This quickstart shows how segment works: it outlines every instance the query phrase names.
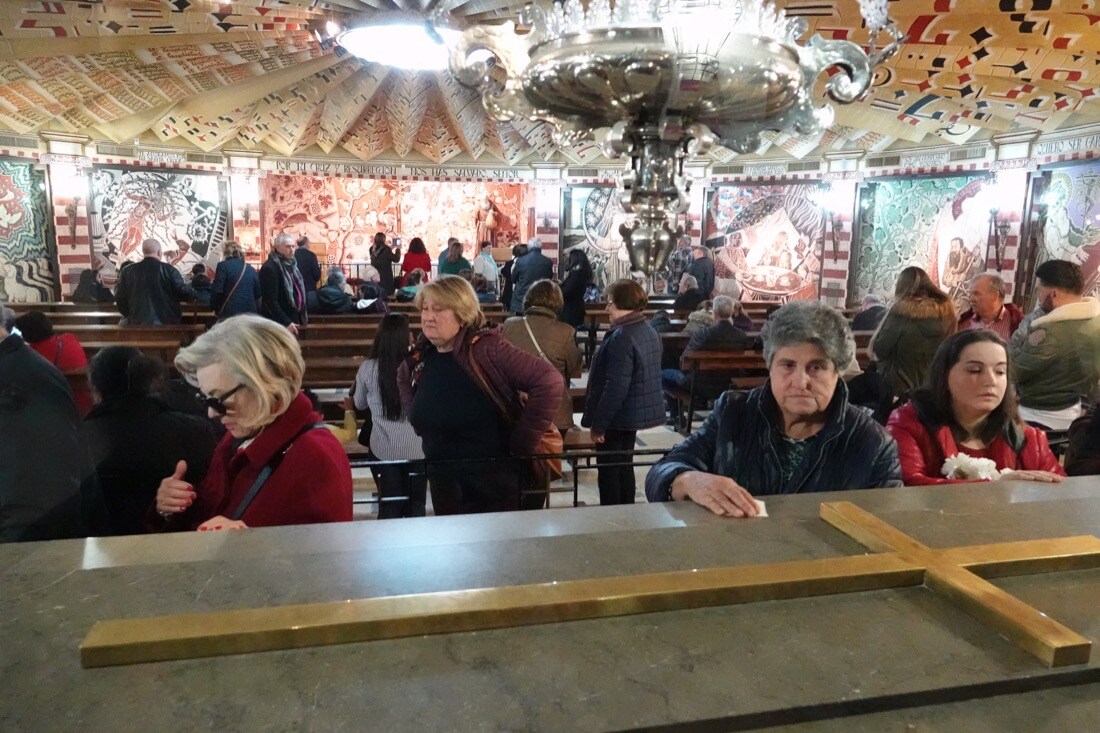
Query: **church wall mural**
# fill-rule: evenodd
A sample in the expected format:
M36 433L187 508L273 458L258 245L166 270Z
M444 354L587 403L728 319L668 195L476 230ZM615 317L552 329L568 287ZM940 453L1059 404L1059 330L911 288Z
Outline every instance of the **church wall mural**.
M703 235L703 242L713 251L716 267L716 290L723 291L723 280L735 280L740 285L742 301L767 300L817 299L820 285L823 216L815 200L819 187L815 184L717 186L707 191ZM690 263L691 251L681 250L671 269Z
M96 259L93 266L101 268L102 278L109 286L116 281L118 269L123 262L142 260L141 245L146 238L155 238L162 243L164 260L175 266L188 280L193 265L203 262L211 273L221 259L229 213L225 184L215 175L129 170L119 168L97 167L92 174L91 201L89 208L89 230Z
M967 299L969 281L984 270L989 239L990 202L983 192L989 185L986 176L952 176L871 181L865 187L860 196L861 218L856 246L857 261L849 299L857 301L870 292L892 298L899 271L910 265L922 267L939 286L951 296L960 312L968 308Z
M1041 235L1042 240L1037 264L1050 259L1063 259L1075 262L1081 266L1086 280L1086 292L1100 296L1100 160L1090 164L1054 169L1044 195L1052 199Z
M261 199L263 203L263 236L265 243L280 232L309 237L314 252L328 264L369 261L368 250L377 232L400 237L403 249L412 237L421 237L433 259L445 245L448 238L455 237L464 243L467 259L475 255L475 242L487 239L499 247L509 247L530 237L529 209L534 205L534 193L527 184L487 182L437 182L301 176L269 176L261 180Z
M622 209L615 186L575 185L562 189L562 213L560 237L561 261L565 259L569 250L578 247L585 251L592 265L596 282L601 289L613 282L630 276L629 258L618 227L632 218Z
M34 170L31 163L0 161L0 302L44 302L52 300L56 279L51 264L51 257L47 241L48 208L43 172Z

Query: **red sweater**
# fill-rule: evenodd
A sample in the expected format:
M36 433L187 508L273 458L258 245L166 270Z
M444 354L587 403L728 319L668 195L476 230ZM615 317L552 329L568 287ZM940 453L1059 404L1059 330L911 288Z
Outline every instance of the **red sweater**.
M892 412L886 428L896 441L905 485L927 485L974 482L966 479L949 479L942 476L942 465L947 458L960 452L949 427L943 425L933 434L929 433L911 402ZM1003 436L998 436L988 447L989 456L996 464L997 470L1041 470L1065 476L1065 473L1050 449L1045 433L1031 426L1024 426L1024 445L1016 452Z
M76 335L69 333L60 333L30 344L33 349L63 373L87 368L88 362L85 352ZM73 390L74 396L79 412L83 416L90 410L93 404L90 388L86 387L78 387Z
M423 270L425 274L425 282L430 278L432 270L430 256L426 253L418 253L407 252L405 255L401 265L401 274L403 278L415 269L419 268Z
M352 520L352 485L350 465L344 448L327 429L313 429L299 435L287 450L278 468L271 474L240 519L250 527L275 526ZM299 393L286 412L264 430L242 451L234 450L234 438L227 433L217 447L205 478L196 489L197 497L191 508L171 524L193 529L208 519L220 515L230 518L262 469L304 427L321 420L304 394Z

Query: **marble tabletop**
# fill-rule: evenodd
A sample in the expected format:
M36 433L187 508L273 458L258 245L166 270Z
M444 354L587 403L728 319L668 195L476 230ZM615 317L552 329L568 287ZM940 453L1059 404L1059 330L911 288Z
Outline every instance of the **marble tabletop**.
M308 649L86 670L79 665L78 643L97 620L198 612L859 554L866 550L817 517L821 501L849 500L933 547L1100 533L1100 479L1087 477L1054 486L1022 482L767 497L768 519L724 520L688 503L569 509L459 517L446 517L0 546L0 672L7 698L0 710L1 730L429 730L612 730L685 725L729 729L782 724L1020 690L1019 707L1031 696L1080 696L1077 713L1100 716L1091 682L1100 683L1100 651L1089 664L1052 670L932 592L919 587ZM1100 638L1100 569L998 579L996 584L1094 641ZM1059 692L1027 692L1054 685Z

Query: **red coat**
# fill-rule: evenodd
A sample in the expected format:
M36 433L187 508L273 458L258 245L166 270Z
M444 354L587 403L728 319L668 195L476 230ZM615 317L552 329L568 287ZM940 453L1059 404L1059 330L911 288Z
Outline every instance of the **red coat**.
M406 276L414 270L418 268L422 269L425 274L425 282L431 277L432 265L430 256L426 253L417 253L407 252L405 255L401 265L401 274L403 281Z
M70 333L59 333L29 344L33 349L63 373L87 368L88 362L85 352L77 337ZM75 399L79 412L83 416L90 410L93 404L90 388L80 387L73 390Z
M240 519L250 527L292 525L352 520L352 485L350 465L344 448L328 429L311 429L294 439L277 469L271 474ZM299 393L286 412L260 433L244 451L235 451L233 436L227 433L217 447L205 478L196 488L197 498L189 510L171 521L173 525L193 528L219 514L230 518L262 469L304 427L321 420L304 394Z
M904 483L917 486L956 483L972 483L970 480L943 478L942 467L947 457L958 454L959 450L949 427L943 425L932 435L920 419L914 404L908 403L892 413L886 428L897 442ZM990 457L996 464L997 470L1041 470L1062 475L1066 474L1049 448L1045 433L1031 426L1023 426L1024 444L1016 451L1003 436L998 436L989 446Z

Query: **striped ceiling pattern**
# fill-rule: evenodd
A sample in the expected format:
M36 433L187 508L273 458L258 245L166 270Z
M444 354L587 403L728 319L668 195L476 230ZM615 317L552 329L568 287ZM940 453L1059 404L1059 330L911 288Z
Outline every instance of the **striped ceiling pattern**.
M398 13L431 12L446 1L457 27L514 17L525 0L80 0L5 0L0 3L0 128L19 133L66 131L127 144L134 141L189 144L208 152L224 147L269 150L282 155L350 154L361 159L425 159L439 164L450 160L513 164L546 160L587 164L601 155L591 143L558 150L545 124L523 122L501 123L487 117L476 94L458 85L449 73L409 72L359 62L316 36L330 19L344 27ZM837 125L816 137L770 134L759 152L797 158L843 148L882 151L894 143L916 144L965 143L1008 131L1051 131L1060 127L1100 121L1100 11L1095 0L895 0L890 11L910 40L878 74L864 101L837 109ZM857 0L779 1L789 14L805 17L814 33L864 43ZM727 163L736 155L720 148L713 157Z

